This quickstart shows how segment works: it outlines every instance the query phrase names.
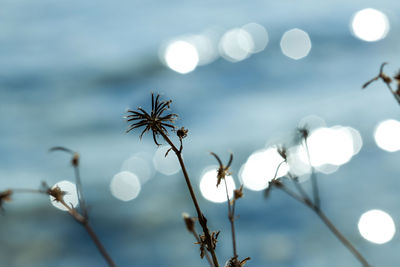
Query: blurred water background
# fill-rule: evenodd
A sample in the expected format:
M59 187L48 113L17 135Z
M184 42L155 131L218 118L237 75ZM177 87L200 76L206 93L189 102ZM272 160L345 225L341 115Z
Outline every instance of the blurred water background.
M192 237L186 230L181 216L182 212L195 213L181 173L173 169L174 162L168 159L171 176L157 170L156 148L149 134L138 140L139 131L125 135L127 125L123 118L126 108L149 107L151 92L161 93L164 99L173 99L172 110L180 115L177 125L190 129L184 148L184 158L211 228L221 231L216 254L224 261L231 256L231 241L225 203L214 203L202 197L198 186L204 169L217 163L208 153L214 151L226 162L230 151L234 154L232 173L238 187L240 168L252 153L291 136L301 120L310 115L321 117L327 127L340 125L357 129L362 139L361 151L330 174L319 173L322 207L337 226L371 262L373 266L398 266L400 241L397 233L391 241L381 244L370 243L359 234L358 223L360 216L368 210L379 209L388 213L399 227L400 212L398 151L391 153L377 146L373 135L377 125L386 119L398 119L398 105L382 83L378 81L363 92L360 85L377 74L381 63L387 61L386 72L392 76L399 67L400 3L395 1L219 1L95 1L50 1L2 0L0 7L0 188L39 188L42 180L52 185L61 180L75 181L68 154L47 152L50 147L62 145L80 152L83 185L93 227L119 266L206 266ZM306 267L361 266L310 210L276 190L265 200L262 191L254 191L246 187L244 199L237 203L237 236L239 257L252 257L247 266ZM18 194L5 207L5 213L0 218L0 266L106 266L84 229L65 213L51 206L46 196ZM388 16L385 31L378 41L368 42L356 37L350 26L355 13L366 8L373 8ZM131 168L136 171L142 186L136 198L127 202L116 199L109 189L114 175ZM310 48L306 38L288 45L300 49L301 58L293 59L284 54L281 45L283 33L296 28L305 33L311 43ZM239 46L232 41L225 47L220 43L226 32L255 22L269 34L259 30L260 51L254 52L256 41L246 32L226 39L238 40ZM182 40L177 53L183 52L184 72L197 67L184 75L169 68L165 53L172 40ZM195 67L201 54L190 41L194 34L208 37L208 46L197 48L208 53L208 64ZM375 25L373 19L367 30L373 33ZM133 156L133 164L126 161Z

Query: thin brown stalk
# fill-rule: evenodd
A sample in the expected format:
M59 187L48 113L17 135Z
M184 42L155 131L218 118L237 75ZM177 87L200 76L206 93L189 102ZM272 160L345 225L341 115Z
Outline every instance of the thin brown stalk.
M64 200L60 201L59 201L68 211L68 212L77 222L83 226L88 233L92 240L103 257L110 267L116 267L116 265L101 242L91 226L90 226L89 222L86 217L82 215L68 205L66 204Z
M235 220L235 214L234 216L235 209L235 205L236 201L232 201L234 202L231 204L229 196L227 184L226 179L223 179L224 181L226 191L228 208L228 218L230 222L231 228L232 241L233 251L233 257L237 259L238 257L236 245L235 224L234 222Z
M311 158L308 145L307 138L304 138L304 144L306 151L307 155L308 163L311 169L311 180L313 196L313 199L316 207L320 208L320 200L318 184L316 175L315 170L311 162Z
M60 203L67 209L67 211L77 222L83 226L88 233L92 240L95 244L97 248L107 263L110 267L115 267L117 266L114 262L101 242L92 228L89 223L88 218L81 214L75 209L70 206L62 199L63 200L56 200ZM17 188L15 189L11 189L12 192L19 193L37 193L44 194L48 195L48 191L36 189Z
M158 133L161 134L164 139L171 147L177 157L179 162L186 182L191 198L196 210L198 217L199 222L203 230L205 237L205 241L207 245L207 248L211 255L214 267L219 267L219 263L215 253L213 242L207 225L207 221L202 212L199 205L195 194L188 174L181 153L183 149L177 149L165 132L159 129Z
M397 94L396 91L394 91L390 84L392 80L391 79L391 78L386 75L383 71L384 66L388 64L389 63L385 62L381 64L379 73L378 75L367 82L362 86L362 89L364 89L370 85L373 82L379 79L381 79L386 85L390 92L393 96L399 105L400 105L400 95Z
M289 190L283 185L281 187L277 187L287 194L291 197L313 210L324 223L328 228L341 242L356 258L364 267L371 267L371 266L368 262L362 255L352 244L349 240L344 237L344 236L334 225L326 216L318 206L317 206L308 199L303 199L305 198L301 197Z
M209 252L204 247L205 251L204 249L205 252L204 252L206 259L210 265L212 267L214 267L212 260L210 257ZM191 230L191 232L194 236L198 244L199 243L202 247L202 243L196 231L195 230L194 228L192 232Z

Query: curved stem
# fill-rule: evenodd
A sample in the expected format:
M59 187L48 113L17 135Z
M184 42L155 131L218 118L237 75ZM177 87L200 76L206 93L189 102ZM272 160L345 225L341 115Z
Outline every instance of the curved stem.
M159 134L161 134L164 139L171 147L177 157L183 173L187 186L198 216L199 222L203 230L205 236L205 240L207 244L207 248L211 255L213 261L214 267L219 267L218 259L217 259L213 245L214 247L211 237L207 224L207 221L202 212L199 205L195 194L188 174L181 154L181 150L178 150L176 146L172 142L166 134L162 130L158 130Z
M311 169L311 179L313 195L313 199L316 207L320 208L320 199L318 185L317 179L314 168L311 162L311 158L308 145L307 138L304 138L304 143L307 155L308 163Z
M236 201L235 203L235 200L231 206L228 190L227 183L225 178L224 177L224 182L226 191L228 208L228 218L230 222L231 226L232 243L233 249L233 254L234 258L236 258L238 257L236 245L236 240L234 219L234 210Z
M363 265L365 267L371 267L369 263L367 261L357 249L352 245L350 241L345 238L344 236L334 225L326 216L320 209L316 209L314 208L316 207L312 208L319 217L331 231L342 243Z
M67 204L62 200L63 201L59 201L67 210L72 217L80 224L83 226L88 233L92 240L95 244L98 250L101 254L107 263L110 267L115 267L117 266L112 259L96 234L93 229L89 224L87 218L83 216L74 209Z
M326 216L319 207L309 201L306 200L298 196L283 186L284 187L277 187L280 189L296 200L305 205L315 212L318 216L324 223L329 229L341 242L355 257L364 267L371 267L371 266L368 262L362 255L352 244L349 240L344 237L344 236L334 225Z
M63 200L62 201L58 201L67 209L67 211L77 222L83 226L88 233L92 240L95 244L97 248L107 263L110 267L115 267L117 266L114 262L101 242L92 228L89 224L87 217L86 217L82 215L76 210L70 206ZM48 195L48 192L43 190L33 189L18 188L14 189L10 189L14 192L19 193L37 193L44 194Z
M204 254L205 252L205 256L211 267L215 267L214 266L211 259L209 254L207 250L205 248ZM202 245L201 241L198 235L195 230L194 228L193 231L191 231L195 238L198 244L199 243L201 247Z

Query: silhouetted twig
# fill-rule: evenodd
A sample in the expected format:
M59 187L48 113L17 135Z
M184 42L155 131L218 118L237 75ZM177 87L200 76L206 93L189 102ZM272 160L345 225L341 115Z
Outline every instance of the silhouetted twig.
M387 75L383 72L383 67L389 63L385 62L381 64L380 70L378 75L365 83L362 87L362 89L364 89L370 85L373 82L379 79L380 79L384 82L391 93L398 103L400 106L400 72L399 72L393 77L397 82L397 89L395 92L391 86L392 79Z
M171 101L159 101L160 96L152 94L151 96L152 102L152 108L150 113L139 107L138 111L128 110L129 115L126 116L128 122L132 123L126 132L129 132L137 128L144 127L144 129L140 135L141 138L145 132L152 131L153 139L156 145L160 145L157 140L157 137L161 135L164 140L170 145L170 148L175 154L178 159L183 175L193 203L195 207L199 223L203 230L204 238L200 241L205 243L207 249L211 255L214 267L220 267L215 252L215 248L217 240L218 234L214 232L211 234L207 225L207 220L200 208L182 157L182 149L183 151L182 139L187 135L187 129L182 128L176 132L180 142L180 148L178 149L171 140L168 135L167 128L174 129L176 128L172 123L179 117L175 114L162 115L169 109Z
M298 181L297 177L288 172L287 178L292 181L298 193L296 193L291 190L282 182L276 178L280 167L281 167L282 163L287 162L285 157L284 161L279 164L275 173L275 177L271 181L268 186L266 190L266 195L268 195L272 188L277 188L283 191L289 196L313 210L329 229L356 258L361 262L364 267L371 267L367 261L362 255L352 244L334 225L321 210L319 196L317 199L315 196L315 191L313 186L313 189L314 199L312 200L302 186ZM316 183L312 185L317 187ZM310 165L311 168L311 161L309 161ZM312 172L311 176L314 174ZM307 134L308 137L308 131Z

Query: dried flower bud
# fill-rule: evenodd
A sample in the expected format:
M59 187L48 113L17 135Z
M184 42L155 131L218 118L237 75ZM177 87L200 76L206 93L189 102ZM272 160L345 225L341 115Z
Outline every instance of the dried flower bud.
M182 214L187 230L190 232L194 232L195 220L191 217L190 217L188 213L184 213Z
M234 200L236 200L243 197L243 185L241 185L239 189L235 189L234 192Z
M287 161L287 148L285 146L279 145L277 149L277 151L282 158L286 161ZM307 135L308 137L308 132Z
M303 127L298 128L298 133L299 133L301 138L306 139L308 138L309 134L309 130L307 126L303 126Z
M76 167L77 166L79 165L79 154L75 152L73 155L71 162L72 165Z
M220 231L215 232L214 230L211 235L211 240L213 248L214 250L216 247L216 245L218 241L218 237L220 233Z
M7 191L0 192L0 209L3 209L3 206L4 202L10 202L11 200L12 190L5 190Z
M177 130L177 136L181 139L185 138L187 135L188 131L189 130L184 128L184 127L181 127L181 128Z
M222 164L222 162L218 156L215 153L211 152L211 156L212 155L215 157L219 164L219 166L217 170L217 182L216 186L218 187L221 182L222 179L225 179L225 176L227 176L231 175L231 172L229 170L233 160L233 155L231 152L230 157L228 163L226 166Z
M382 80L387 84L390 84L392 80L390 77L383 73L381 75Z
M236 257L233 257L226 262L224 266L225 267L243 267L246 263L246 262L252 258L248 257L240 261L237 259L237 255Z
M55 186L54 188L49 188L47 189L47 193L54 198L54 201L58 202L62 202L64 197L66 193L64 190L63 192L59 186Z
M400 69L395 75L393 78L399 83L400 83Z

